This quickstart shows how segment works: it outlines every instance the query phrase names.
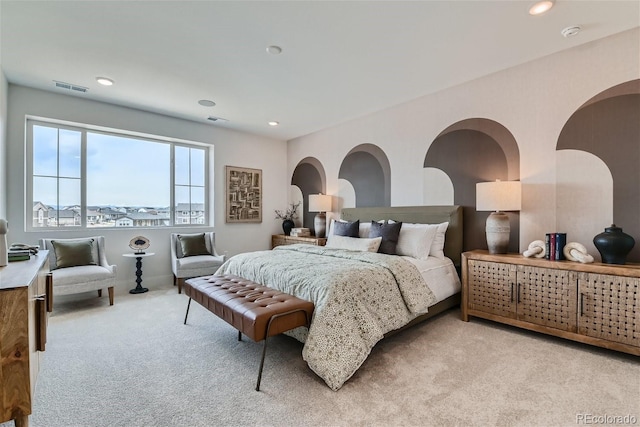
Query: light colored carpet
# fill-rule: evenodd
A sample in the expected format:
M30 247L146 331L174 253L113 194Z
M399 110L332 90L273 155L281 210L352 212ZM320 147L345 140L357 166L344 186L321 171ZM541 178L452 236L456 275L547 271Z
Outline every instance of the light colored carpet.
M270 340L260 393L254 390L262 344L246 339L238 343L236 331L194 302L187 325L182 325L187 299L173 288L156 290L145 294L117 296L115 305L87 294L57 301L49 323L48 342L37 387L31 425L37 427L78 426L401 426L530 426L575 425L578 414L635 416L640 424L640 365L639 358L477 320L466 323L459 320L459 310L452 310L379 343L361 369L337 392L333 392L301 360L301 344L285 335Z

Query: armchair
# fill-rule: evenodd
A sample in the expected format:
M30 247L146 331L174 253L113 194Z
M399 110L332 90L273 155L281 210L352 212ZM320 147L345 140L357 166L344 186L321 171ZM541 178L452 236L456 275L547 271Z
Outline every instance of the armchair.
M171 233L171 251L172 269L174 277L174 286L178 284L178 292L181 293L183 284L186 279L214 274L217 270L225 261L225 255L219 255L216 250L215 245L215 232L192 233L191 234L177 233Z
M62 295L79 293L97 290L100 298L105 287L108 291L110 306L114 301L114 289L116 282L116 265L109 265L106 258L104 239L103 235L94 237L67 239L41 239L40 247L49 251L49 261L53 282L53 295Z

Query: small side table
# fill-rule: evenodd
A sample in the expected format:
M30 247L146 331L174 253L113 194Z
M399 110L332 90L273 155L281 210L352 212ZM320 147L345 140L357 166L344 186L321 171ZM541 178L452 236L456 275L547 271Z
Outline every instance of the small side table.
M121 256L132 258L136 258L136 282L137 284L135 288L130 290L129 293L133 294L137 294L147 292L149 288L145 288L141 286L142 280L142 258L146 257L150 257L156 254L148 252L144 253L126 253Z

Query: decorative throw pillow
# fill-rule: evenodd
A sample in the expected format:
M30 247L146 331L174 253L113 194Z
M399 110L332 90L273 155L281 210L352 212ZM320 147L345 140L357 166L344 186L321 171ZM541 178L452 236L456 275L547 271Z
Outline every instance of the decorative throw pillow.
M444 221L443 223L437 224L437 228L436 233L430 248L429 255L441 259L446 259L443 251L445 242L445 236L449 223Z
M404 222L400 231L396 252L399 255L412 257L418 259L427 259L430 253L430 249L439 225L414 223L408 223Z
M93 251L94 245L95 244L94 239L79 239L77 240L52 240L51 242L54 249L56 261L54 269L97 264Z
M181 246L183 257L186 257L200 255L211 255L206 245L204 233L199 233L197 234L190 234L178 235L178 239Z
M364 238L352 237L333 235L332 238L327 241L325 247L358 251L377 252L383 237L371 238Z
M333 225L333 234L339 236L355 237L359 237L359 220L351 222L335 221Z
M382 241L378 250L378 252L392 255L395 255L400 231L402 226L402 222L386 223L381 223L372 221L369 233L369 238L382 237Z

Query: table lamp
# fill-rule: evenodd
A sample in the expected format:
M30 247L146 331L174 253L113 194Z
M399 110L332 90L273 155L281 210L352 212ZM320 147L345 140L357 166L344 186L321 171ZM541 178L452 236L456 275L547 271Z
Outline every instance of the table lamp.
M326 215L325 213L331 210L332 198L330 195L317 194L319 195L309 195L309 212L318 212L314 219L314 228L315 236L320 238L325 237L326 229Z
M506 254L508 250L510 231L509 217L503 211L519 211L521 208L521 181L503 181L498 180L491 182L481 182L476 184L476 211L493 211L486 220L486 236L489 253L494 254Z

